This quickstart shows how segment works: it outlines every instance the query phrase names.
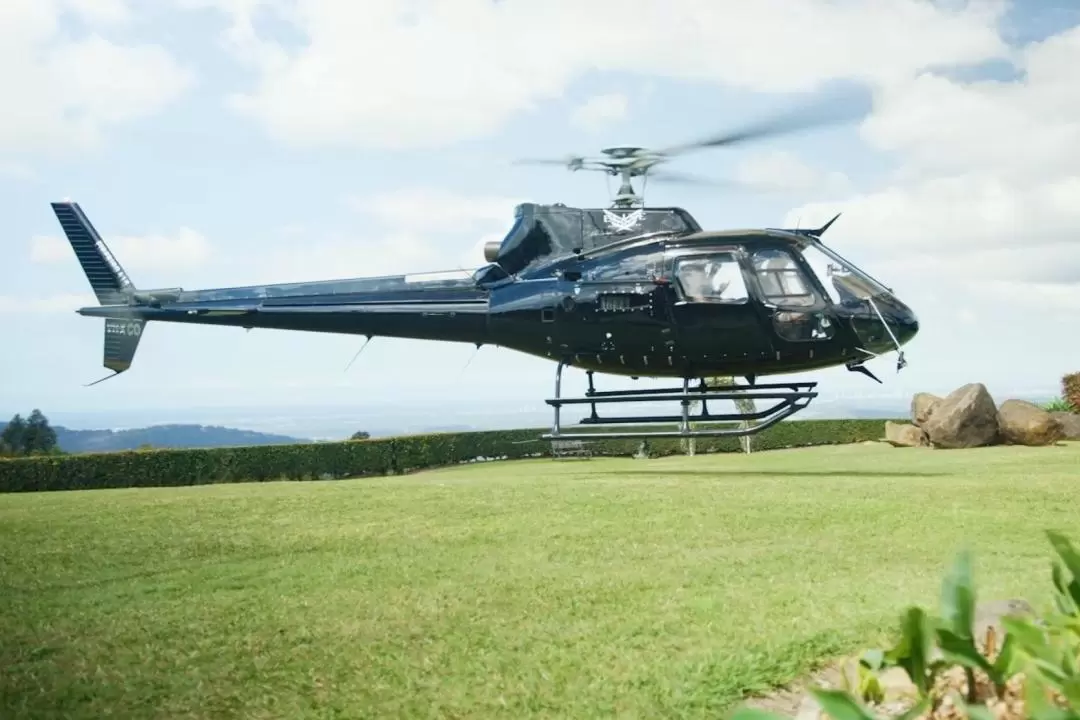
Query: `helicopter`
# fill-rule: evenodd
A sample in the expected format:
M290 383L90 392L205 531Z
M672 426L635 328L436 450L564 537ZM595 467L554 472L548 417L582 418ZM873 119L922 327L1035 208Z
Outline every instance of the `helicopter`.
M896 350L898 373L906 364L902 347L918 334L918 317L892 290L821 242L838 215L819 228L705 230L685 207L650 207L632 186L635 178L694 182L694 178L653 169L690 150L722 146L810 126L796 113L688 144L657 150L631 146L608 147L597 156L533 161L560 164L570 171L598 171L621 181L609 208L523 202L516 207L512 226L503 239L483 246L485 264L471 272L453 271L194 290L179 288L142 289L135 286L78 203L67 200L50 204L100 304L77 309L82 316L105 318L103 365L113 372L90 386L128 371L149 321L346 334L387 337L499 346L556 362L552 426L543 439L585 439L753 435L795 414L817 397L816 382L758 383L760 377L806 372L842 365L881 383L864 363ZM596 390L595 373L634 378L672 378L682 385L656 389ZM599 415L597 404L649 402L681 405L678 414ZM710 413L707 402L739 399L776 401L769 409L734 413ZM578 426L638 426L622 430L564 429L561 414L563 407L586 404L592 409ZM589 389L580 397L562 396L562 374L567 366L586 371ZM743 377L746 382L723 388L709 387L706 377ZM676 429L656 428L663 423L679 423Z

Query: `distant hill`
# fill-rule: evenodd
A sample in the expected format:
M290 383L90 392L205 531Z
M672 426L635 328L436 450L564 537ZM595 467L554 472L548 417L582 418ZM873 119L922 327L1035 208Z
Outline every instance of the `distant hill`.
M57 436L57 442L61 450L72 453L130 450L146 446L157 448L200 448L301 443L309 440L281 435L223 427L188 424L173 424L121 430L74 430L54 425Z

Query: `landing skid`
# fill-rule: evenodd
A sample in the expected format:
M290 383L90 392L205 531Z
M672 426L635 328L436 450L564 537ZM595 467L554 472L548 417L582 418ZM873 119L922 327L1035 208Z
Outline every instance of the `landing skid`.
M556 370L555 397L545 401L555 410L551 432L543 434L542 439L592 439L686 437L742 437L756 434L789 417L807 406L817 395L815 382L738 385L722 389L707 388L703 380L696 388L690 388L690 379L684 379L681 388L669 388L615 391L596 391L593 385L593 372L588 372L589 388L584 397L565 398L561 397L561 376L565 363L559 363ZM605 431L563 432L561 424L561 412L563 405L591 405L591 415L580 420L579 425L596 425L679 423L678 430ZM678 403L682 406L680 415L651 415L600 417L597 412L598 403L649 402ZM708 411L709 400L777 400L771 408L754 412L714 414ZM692 428L690 422L732 422L761 421L744 427L710 428ZM691 414L690 407L695 401L700 409Z

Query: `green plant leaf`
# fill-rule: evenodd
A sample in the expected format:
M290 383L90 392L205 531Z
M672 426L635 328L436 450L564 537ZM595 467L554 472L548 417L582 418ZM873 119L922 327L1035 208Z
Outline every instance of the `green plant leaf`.
M1012 638L1014 642L1014 652L1019 651L1033 658L1051 659L1052 652L1045 634L1042 630L1027 619L1005 616L1002 620L1002 624L1006 631L1008 637Z
M1062 534L1056 531L1046 531L1046 534L1053 548L1067 568L1072 576L1074 580L1080 579L1080 555L1073 546L1070 540Z
M1058 690L1062 690L1065 683L1070 679L1057 663L1045 661L1040 659L1034 659L1033 662L1037 669L1048 684Z
M815 688L810 691L821 706L824 712L835 720L877 720L876 716L849 694L842 691L819 689Z
M971 553L966 549L957 554L952 567L943 581L941 603L942 618L953 632L960 637L971 637L973 630L976 595L974 584Z
M938 629L938 644L945 658L955 663L969 668L984 670L995 684L1001 683L1001 678L995 667L979 652L972 639L959 636L949 630Z
M930 707L932 700L928 697L923 697L911 708L892 720L914 720L924 714Z
M977 704L967 704L959 694L956 694L955 699L957 706L966 716L972 720L996 720L995 716L985 705Z
M730 720L791 720L788 716L759 709L753 708L741 708L730 716Z
M1071 675L1061 686L1060 691L1066 698L1071 706L1075 708L1080 706L1080 678Z
M884 700L884 692L879 679L874 670L860 664L858 667L858 696L863 702L879 703Z
M902 619L901 636L896 646L885 653L885 662L903 668L923 697L929 692L932 680L928 662L929 652L933 642L931 632L930 622L921 607L913 606L908 609Z
M1077 716L1076 712L1059 707L1051 702L1047 696L1049 685L1041 673L1028 668L1025 672L1025 682L1024 695L1026 716L1034 720L1074 720Z
M1052 568L1052 578L1055 589L1054 601L1056 607L1059 612L1065 615L1072 615L1076 614L1078 605L1078 600L1073 594L1073 589L1070 585L1076 585L1076 590L1080 593L1080 585L1077 585L1075 578L1071 583L1066 581L1062 565L1058 562L1054 562Z
M1005 637L997 656L993 663L994 672L999 679L994 681L1000 694L1002 687L1009 677L1016 673L1016 663L1015 641L1012 635L1006 633Z

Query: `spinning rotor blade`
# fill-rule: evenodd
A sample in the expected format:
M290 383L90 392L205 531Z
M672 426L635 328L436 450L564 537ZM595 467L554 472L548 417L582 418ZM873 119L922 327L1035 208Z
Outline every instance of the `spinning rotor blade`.
M829 99L819 98L813 102L799 106L729 131L700 139L696 141L666 148L655 152L657 156L671 156L694 150L734 145L742 142L789 134L823 126L842 124L862 116L865 112L849 100L842 98Z
M727 180L722 180L683 173L664 171L649 171L642 176L648 182L656 181L666 183L696 185L719 187L735 187L741 184Z
M726 191L738 193L750 193L756 195L781 194L785 191L781 188L771 188L758 186L741 180L725 179L720 179L662 171L655 172L649 171L642 176L649 183L656 181L665 184L694 185L725 189Z
M516 159L512 161L512 164L517 165L567 165L572 163L576 158L571 157L563 159L549 158L532 158Z
M518 165L552 165L565 167L571 169L581 169L584 165L585 159L579 156L569 156L562 158L527 158L514 160L511 164Z

